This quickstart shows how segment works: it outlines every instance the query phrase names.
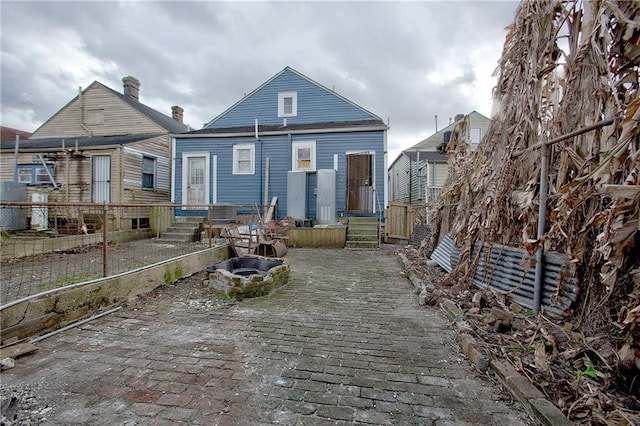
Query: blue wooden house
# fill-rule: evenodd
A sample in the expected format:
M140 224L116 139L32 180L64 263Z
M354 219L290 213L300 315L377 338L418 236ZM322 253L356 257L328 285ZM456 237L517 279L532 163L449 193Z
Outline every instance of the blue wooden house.
M173 135L172 202L185 205L203 206L214 204L227 204L239 206L266 205L277 196L277 217L291 216L297 219L309 219L317 223L335 223L340 217L357 216L379 216L386 203L386 133L388 128L381 118L287 66L281 71L212 120L199 130ZM185 207L176 214L190 215L199 210Z

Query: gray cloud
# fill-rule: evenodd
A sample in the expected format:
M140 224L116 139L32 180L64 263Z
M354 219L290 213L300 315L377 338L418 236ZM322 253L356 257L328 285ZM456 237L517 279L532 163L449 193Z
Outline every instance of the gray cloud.
M477 1L371 2L110 2L25 2L3 1L1 5L1 92L3 125L31 131L62 107L83 87L96 80L121 91L121 77L131 74L141 80L141 101L168 114L172 104L185 107L185 120L197 129L286 66L290 66L391 122L388 140L391 150L409 147L434 131L434 114L442 118L441 124L457 113L477 110L488 115L491 88L486 86L502 48L506 27L512 20L518 3Z

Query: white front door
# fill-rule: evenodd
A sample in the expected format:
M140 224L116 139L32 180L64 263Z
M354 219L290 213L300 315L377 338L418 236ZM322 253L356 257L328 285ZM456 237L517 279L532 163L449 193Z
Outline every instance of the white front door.
M184 170L183 171L183 204L196 205L202 206L208 204L209 200L208 191L209 193L209 154L184 154L183 159Z

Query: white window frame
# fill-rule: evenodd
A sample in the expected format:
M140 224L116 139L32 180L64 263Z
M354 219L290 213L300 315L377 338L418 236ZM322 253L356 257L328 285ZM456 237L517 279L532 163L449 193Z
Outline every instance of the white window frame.
M251 175L255 174L255 144L237 144L233 146L233 175ZM241 171L238 166L239 158L239 152L244 150L250 150L250 160L251 162L249 171Z
M31 184L32 182L32 175L33 173L31 168L27 168L23 167L24 168L18 168L18 182L21 183Z
M278 117L297 117L297 92L293 91L287 92L278 92ZM292 108L291 112L285 112L285 99L289 99L287 98L291 98L292 102Z
M314 140L312 141L300 141L292 142L292 166L291 170L294 171L316 172L316 141ZM298 167L298 149L310 149L310 168L302 168Z
M44 167L37 167L35 168L34 183L37 184L47 184L51 183L49 176L49 172L48 174L47 171Z
M46 185L52 183L49 174L50 172L53 176L53 167L51 164L47 164L46 168L50 171L48 174L46 170L41 164L18 164L18 183L22 183L30 185Z

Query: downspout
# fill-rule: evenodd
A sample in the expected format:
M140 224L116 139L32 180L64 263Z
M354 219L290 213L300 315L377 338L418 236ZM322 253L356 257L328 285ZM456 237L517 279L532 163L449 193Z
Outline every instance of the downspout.
M423 188L422 187L422 178L420 168L420 151L418 150L416 154L416 175L418 190L418 198L417 196L418 203L421 198L421 196L420 192Z
M14 148L14 164L13 181L17 183L18 181L18 166L19 146L20 137L17 133L16 136L16 140Z
M80 125L89 135L89 136L93 137L93 134L91 130L85 125L84 120L84 109L82 93L82 87L79 87L79 93L78 98L79 96L80 110Z
M65 147L65 141L63 138L62 143L62 149L65 156L65 168L66 172L65 193L65 200L66 202L70 202L70 172L69 168L70 166L70 162L69 160L70 154Z
M171 172L170 170L171 178L171 182L170 203L176 203L176 145L176 138L172 136L171 141Z
M254 136L257 144L259 144L260 150L259 162L260 166L260 195L259 200L263 199L264 195L264 177L263 173L264 169L263 164L263 156L262 145L261 141L259 137L258 125L258 121L257 117L254 121L254 129L255 127Z

